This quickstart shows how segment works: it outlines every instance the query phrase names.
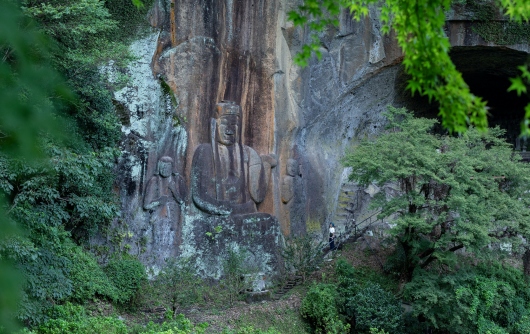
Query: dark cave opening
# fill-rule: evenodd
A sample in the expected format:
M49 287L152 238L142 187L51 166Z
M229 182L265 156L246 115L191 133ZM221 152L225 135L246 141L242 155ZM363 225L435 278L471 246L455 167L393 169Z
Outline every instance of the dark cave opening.
M528 94L517 96L516 92L508 92L507 90L510 85L510 78L519 75L518 67L526 62L529 55L525 52L518 51L502 47L453 47L450 55L456 67L462 74L472 93L483 98L487 103L489 110L488 120L490 127L499 126L506 130L505 139L513 145L520 132L520 124L524 115L524 108L530 101ZM401 68L396 81L396 86L398 94L396 98L396 105L405 107L413 111L417 116L430 117L437 117L438 107L437 103L429 103L428 99L417 94L413 97L405 88L408 77ZM441 128L436 130L442 132Z

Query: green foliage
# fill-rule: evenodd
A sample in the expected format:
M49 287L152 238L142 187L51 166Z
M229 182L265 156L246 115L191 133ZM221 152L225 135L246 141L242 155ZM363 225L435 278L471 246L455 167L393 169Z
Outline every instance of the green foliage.
M195 304L200 301L202 286L203 288L202 280L197 274L191 258L181 258L168 261L165 268L159 275L157 279L159 284L158 288L162 290L172 308L173 314L177 314L179 308Z
M336 274L338 281L337 288L338 296L337 301L340 313L346 317L354 325L355 331L366 332L371 328L377 328L388 331L391 333L397 333L401 332L403 325L401 304L394 296L357 269L343 260L338 260L336 266Z
M413 302L413 312L415 316L421 316L427 319L432 326L438 329L461 333L507 333L520 332L529 325L527 316L530 298L530 289L521 272L513 268L504 266L494 263L487 263L474 267L465 267L456 272L452 272L441 276L435 272L419 270L415 273L413 280L405 286L404 296Z
M78 154L50 143L45 151L51 157L49 162L31 166L26 160L14 159L0 159L0 182L10 201L10 218L27 231L25 238L9 238L4 240L0 248L4 255L16 261L27 279L23 302L19 316L22 320L32 324L45 320L45 310L56 302L68 299L74 293L73 298L77 299L98 293L111 299L115 299L110 284L102 274L94 260L90 261L70 242L70 233L65 231L65 227L86 238L101 225L105 224L117 216L117 207L111 189L111 178L109 168L112 164L113 153L109 150L85 155ZM83 263L93 270L91 278L98 280L91 283L84 282L82 268L76 267Z
M205 333L208 326L207 322L195 325L187 318L184 315L180 314L176 316L161 324L150 322L145 326L143 326L137 330L133 330L132 333L143 334L200 334Z
M0 107L0 151L12 157L16 156L34 159L40 156L39 140L43 132L52 133L56 138L61 136L61 123L53 116L57 102L71 100L72 96L70 92L55 70L50 66L49 39L36 29L34 22L26 17L9 1L3 1L1 7L0 21L2 25L0 31L0 51L2 55L0 63L0 99L2 103Z
M12 189L12 185L5 181L5 160L15 157L24 157L29 164L35 164L42 155L41 147L38 143L43 131L52 134L56 140L60 137L61 124L53 114L57 100L69 101L72 96L54 69L50 67L48 39L36 29L34 22L24 17L13 1L0 1L0 51L2 55L0 62L0 140L0 191L0 291L0 330L13 331L16 327L14 320L20 296L20 288L24 281L19 271L15 270L13 263L16 259L5 254L7 244L12 244L14 252L23 255L35 254L35 250L28 242L21 240L17 226L6 214L10 199L6 196ZM7 173L7 177L13 176Z
M106 274L116 287L118 290L117 302L124 304L133 301L142 285L147 278L146 272L143 264L136 259L126 256L121 258L111 260L104 269Z
M135 0L114 0L110 1L106 1L105 5L108 9L113 19L117 20L117 26L118 28L114 37L115 40L130 40L134 35L142 32L142 28L145 29L147 20L147 15L149 10L154 2L154 0L147 0L143 1Z
M86 311L82 306L65 303L67 304L55 306L50 313L50 319L48 320L37 328L37 333L42 334L78 333L81 334L105 333L114 334L127 334L127 328L123 321L113 317L93 317L88 315Z
M525 315L516 323L515 328L515 333L518 334L530 333L530 315L526 314L528 315Z
M18 318L31 326L47 320L47 311L52 307L54 303L66 300L72 295L72 282L68 276L68 270L71 263L66 256L56 249L54 249L52 245L48 245L39 250L38 256L34 258L26 258L19 261L19 267L26 279L21 306L18 312Z
M313 284L302 301L300 308L301 315L313 325L318 333L344 333L348 331L350 326L349 324L344 324L339 317L339 308L337 304L338 295L334 286L329 284Z
M390 293L384 290L377 284L369 284L364 288L360 289L354 298L350 298L346 306L355 316L355 329L359 331L367 331L371 328L377 328L382 329L391 333L400 333L403 327L402 314L402 310L400 302Z
M17 315L28 324L35 324L47 320L47 311L52 305L71 299L82 302L97 297L118 299L118 292L98 266L93 257L70 242L71 233L79 241L84 241L118 215L117 201L112 192L112 168L117 151L115 147L120 138L119 123L114 111L110 92L98 67L114 58L116 66L123 66L130 57L125 44L116 39L115 33L119 24L128 18L113 19L104 1L94 0L71 1L55 0L50 1L24 0L20 2L4 1L0 3L0 50L3 56L0 62L0 98L2 102L0 117L0 196L2 200L0 218L0 281L3 291L10 291L0 297L0 323L12 328L8 313L14 313L13 298L18 290L14 281L24 282L3 264L7 260L15 262L26 278L22 303ZM23 236L17 235L11 227L16 224L28 232ZM59 77L59 71L76 94L76 99ZM4 218L3 209L9 206L9 216ZM21 5L24 15L14 7L15 3ZM122 6L132 7L130 0ZM38 22L38 28L29 17ZM101 329L94 332L108 332Z
M316 242L309 234L304 236L296 237L290 237L286 238L285 245L281 250L280 254L283 258L287 272L293 274L302 276L303 281L305 281L308 275L315 271L320 266L323 261L323 255L322 251L324 248L324 242Z
M507 91L516 91L519 97L523 93L527 93L527 86L530 82L530 72L527 65L523 65L518 67L521 73L521 75L514 78L510 78L511 84ZM530 127L530 105L525 106L525 117L521 125L521 136L530 136L530 131L528 130Z
M410 91L438 101L442 125L451 132L464 133L470 124L482 131L487 129L487 119L486 102L471 93L460 72L456 68L449 56L450 43L444 31L445 13L449 8L452 0L421 1L417 0L386 0L378 7L383 33L395 32L395 37L404 54L403 64L407 73L411 76L407 86ZM299 65L306 66L313 52L320 58L320 42L319 35L330 25L338 26L341 8L348 8L354 19L358 21L369 13L369 7L379 2L375 0L304 0L303 4L295 11L289 13L289 19L297 26L307 25L311 32L309 44L303 46L302 50L294 59ZM530 16L530 4L525 0L501 0L499 3L509 17L516 22L527 21ZM530 133L530 125L527 121L529 116L525 116L523 135Z
M114 39L118 21L113 19L104 2L97 0L69 1L55 0L49 1L25 0L20 2L25 16L10 6L10 1L1 2L0 50L3 55L0 65L0 95L3 110L0 114L0 190L9 208L9 222L23 228L27 233L22 237L3 233L0 242L0 258L13 260L26 278L22 303L17 315L28 324L36 324L47 319L47 311L52 305L71 299L81 302L98 297L118 300L118 293L92 257L70 242L71 234L78 241L86 241L118 215L117 200L111 189L114 179L112 169L117 152L116 144L120 138L119 123L114 111L110 92L98 67L113 58L118 60L117 65L122 67L129 58L126 45ZM60 79L57 72L61 73L75 93L75 99ZM35 25L29 18L37 20L41 32L37 32ZM5 225L1 214L0 227ZM40 160L34 160L38 152Z
M387 291L393 292L397 292L398 289L396 281L369 267L362 266L354 267L342 258L339 258L336 264L335 273L340 285L343 280L351 280L351 283L346 284L352 284L359 287L363 287L370 283L374 283L379 285Z
M397 241L396 250L402 252L400 270L407 280L411 279L413 270L418 267L425 268L433 262L450 266L455 260L454 251L464 248L479 257L484 246L506 242L512 244L514 250L523 252L518 236L528 236L530 223L529 198L526 188L528 182L529 166L521 162L519 156L513 154L509 145L501 138L502 130L495 128L483 133L471 127L465 135L456 137L434 135L428 131L437 121L421 118L415 118L405 110L390 108L388 114L389 130L373 141L364 140L344 160L345 165L352 168L350 178L365 186L372 183L382 186L393 183L401 189L397 195L387 198L382 192L376 196L374 205L382 208L381 218L396 214L396 226L392 231Z
M65 50L79 50L83 49L93 51L97 37L101 36L106 37L116 28L117 22L111 19L111 15L105 7L104 2L97 0L81 0L73 2L66 1L54 0L44 2L39 0L24 0L22 4L25 14L38 20L45 30L47 34L58 41Z
M306 334L312 332L309 325L301 316L298 308L287 304L265 307L252 308L251 312L243 311L241 315L234 322L228 321L230 328L225 328L222 333L228 334L248 331L252 333L277 333Z
M119 291L109 279L97 262L93 255L81 249L81 247L72 245L71 249L66 253L71 263L69 275L72 282L72 291L71 299L78 302L83 302L97 298L106 298L112 301L118 300Z
M119 124L112 102L112 97L105 80L98 66L106 63L113 59L117 60L116 65L123 66L130 57L126 45L116 38L118 23L105 6L105 2L100 0L69 1L55 0L45 2L38 0L24 0L22 4L25 13L38 21L44 31L56 41L56 47L53 54L54 64L67 79L69 86L73 88L78 98L74 103L68 106L68 112L77 125L70 130L79 133L90 147L97 149L114 146L120 137Z
M380 329L382 330L375 328L370 328L370 332L368 333L373 334L389 334L389 333L384 331L384 330Z
M253 269L246 261L246 251L241 249L237 249L233 247L228 247L226 251L226 256L223 262L223 276L220 285L227 291L230 306L237 300L239 299L240 294L250 287L250 282L245 278L257 270Z
M266 330L257 329L252 326L246 326L235 330L225 330L221 333L224 334L280 334L283 332L278 331L273 328Z
M20 270L25 275L25 280L22 304L18 312L19 319L30 325L35 325L48 319L48 310L55 304L70 300L82 302L98 297L116 301L118 297L118 291L101 269L92 255L86 252L80 247L72 243L67 234L63 232L57 236L59 240L52 242L46 240L42 243L34 243L25 238L11 239L3 245L2 251L4 255L16 261Z

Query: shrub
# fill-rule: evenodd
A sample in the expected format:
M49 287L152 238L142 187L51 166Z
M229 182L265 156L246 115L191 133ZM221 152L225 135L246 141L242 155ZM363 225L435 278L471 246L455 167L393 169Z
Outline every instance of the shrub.
M311 287L302 301L300 308L301 316L307 320L316 328L317 332L330 333L342 333L347 332L349 328L349 324L344 324L339 317L339 311L336 302L338 295L334 286L329 284L316 284Z
M390 334L384 331L385 330L380 330L376 328L370 328L370 332L368 333L373 334Z
M366 331L371 328L375 328L393 333L398 332L402 326L402 313L399 301L389 292L381 286L380 281L385 287L394 288L395 284L380 274L368 268L355 268L344 260L340 258L337 262L335 271L338 279L337 289L338 295L338 305L340 313L347 317L350 323L355 324L355 329L359 331Z
M127 329L124 323L119 319L111 317L92 317L87 315L86 311L82 306L65 303L67 304L55 306L50 313L50 319L38 327L37 331L41 334L54 334L67 333L88 334L97 333L120 334L127 334Z
M362 287L368 284L373 283L379 284L384 290L392 292L398 290L397 283L396 281L392 279L369 267L362 266L358 267L354 267L343 259L341 257L337 262L335 271L338 279L350 279L354 281L358 286Z
M199 301L201 286L202 288L202 279L196 275L194 266L190 258L181 258L168 261L166 266L158 277L158 288L163 290L166 298L168 298L174 315L175 315L179 307L193 304Z
M82 302L93 299L97 296L105 297L113 301L118 300L118 290L109 279L102 269L97 263L96 259L90 253L83 251L81 247L72 245L68 256L71 262L70 271L70 278L72 281L73 292L71 298L77 301Z
M315 241L311 236L306 235L299 237L291 237L287 238L286 242L280 253L285 262L285 266L287 271L294 274L301 275L303 280L305 281L306 277L320 266L323 260L323 256L322 251L324 247L324 243Z
M136 259L128 257L123 257L125 258L111 260L105 268L105 271L110 279L118 290L117 301L122 304L124 304L130 301L136 296L138 291L147 278L147 276L143 264Z
M404 291L405 297L414 301L413 315L423 317L434 327L440 330L462 333L483 333L516 332L520 329L524 329L528 324L526 319L529 297L529 289L521 272L513 268L507 267L493 263L483 264L476 267L464 267L455 272L441 276L437 273L425 271L416 271L412 281L405 286Z
M352 304L348 301L353 298L354 299L360 287L355 277L355 271L354 267L341 258L337 262L335 269L338 281L337 287L338 297L338 301L337 301L340 312L345 315L348 319L353 320L355 315L353 309L346 306Z
M203 323L195 325L187 318L184 315L180 314L175 317L161 324L150 322L143 328L138 331L132 331L133 333L142 334L200 334L204 333L209 324Z
M249 281L245 280L245 276L253 272L253 268L250 268L245 262L246 251L228 247L225 260L223 262L223 277L221 284L227 291L229 299L229 303L232 304L239 296L243 292L250 286Z
M515 333L518 334L530 333L530 317L528 314L520 318L519 322L516 323L515 328Z
M247 326L234 330L223 330L222 334L282 334L282 333L273 328L272 328L265 330L257 329L252 326Z
M346 307L348 309L352 309L355 316L355 329L359 331L367 331L371 328L376 328L393 333L397 333L401 332L403 323L402 318L402 309L399 301L389 292L384 290L377 284L370 284L358 292L354 298L349 298Z

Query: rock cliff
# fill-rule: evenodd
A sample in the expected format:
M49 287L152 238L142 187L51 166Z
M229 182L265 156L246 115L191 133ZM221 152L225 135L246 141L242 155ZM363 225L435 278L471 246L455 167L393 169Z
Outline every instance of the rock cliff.
M122 218L115 226L120 242L156 271L164 265L165 259L181 255L193 255L196 249L191 239L209 240L203 235L216 232L196 222L199 211L190 195L192 160L195 150L200 144L211 143L211 119L214 115L216 104L224 100L233 101L241 107L241 141L262 156L274 154L278 165L271 166L266 198L257 204L257 210L276 217L283 236L309 233L321 238L326 235L327 225L335 214L346 174L340 162L353 140L376 134L385 125L381 114L388 104L426 106L421 100L413 100L402 90L405 78L399 65L402 56L392 35L382 36L376 9L360 22L354 22L346 12L341 17L339 28L331 28L321 35L323 57L320 61L313 59L308 67L302 69L291 61L307 39L307 31L293 27L287 19L287 13L298 5L295 0L156 0L150 12L149 21L152 27L149 33L130 46L137 59L127 68L131 79L127 87L115 93L116 104L122 113L124 139L122 143L123 154L118 164L118 189L122 203ZM182 202L168 194L159 204L161 209L153 210L146 201L148 184L153 177L161 179L158 161L163 157L171 164L172 180L181 180ZM471 33L466 20L454 14L448 22L448 32L454 45L464 46L489 45ZM519 45L512 68L528 50ZM218 276L218 270L204 270L205 275ZM282 240L273 240L272 245L278 246ZM344 226L338 225L338 232L344 231Z

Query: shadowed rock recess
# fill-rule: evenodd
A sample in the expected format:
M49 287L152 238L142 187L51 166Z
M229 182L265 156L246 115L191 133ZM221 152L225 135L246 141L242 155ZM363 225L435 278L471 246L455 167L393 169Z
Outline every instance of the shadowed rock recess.
M122 216L111 227L112 246L124 248L141 259L156 274L170 257L192 257L198 271L205 276L217 278L221 276L223 259L230 249L242 251L259 272L274 274L279 266L278 250L286 236L309 234L318 239L326 238L328 223L334 220L338 234L346 234L354 218L362 218L370 193L347 183L347 173L339 161L355 140L376 135L384 126L383 113L388 105L407 106L425 115L435 114L435 107L404 91L406 78L400 66L402 55L392 35L382 36L376 9L360 22L354 22L346 11L342 14L339 28L330 28L321 35L323 57L319 62L314 58L304 70L291 61L308 38L306 30L293 27L286 15L299 3L286 0L186 0L155 0L149 15L150 30L131 45L131 51L136 56L127 69L130 80L127 86L115 93L114 99L122 121L122 153L117 166L117 187L122 202ZM473 88L494 104L492 113L500 125L509 128L519 118L514 116L516 104L509 103L510 110L502 113L501 108L511 96L499 96L482 84L485 78L499 77L499 88L526 58L528 45L500 46L485 41L472 32L472 24L465 17L454 14L447 21L447 32L455 48L452 55ZM351 216L342 218L341 206L350 207ZM355 203L342 203L345 198ZM348 196L341 196L348 187Z

